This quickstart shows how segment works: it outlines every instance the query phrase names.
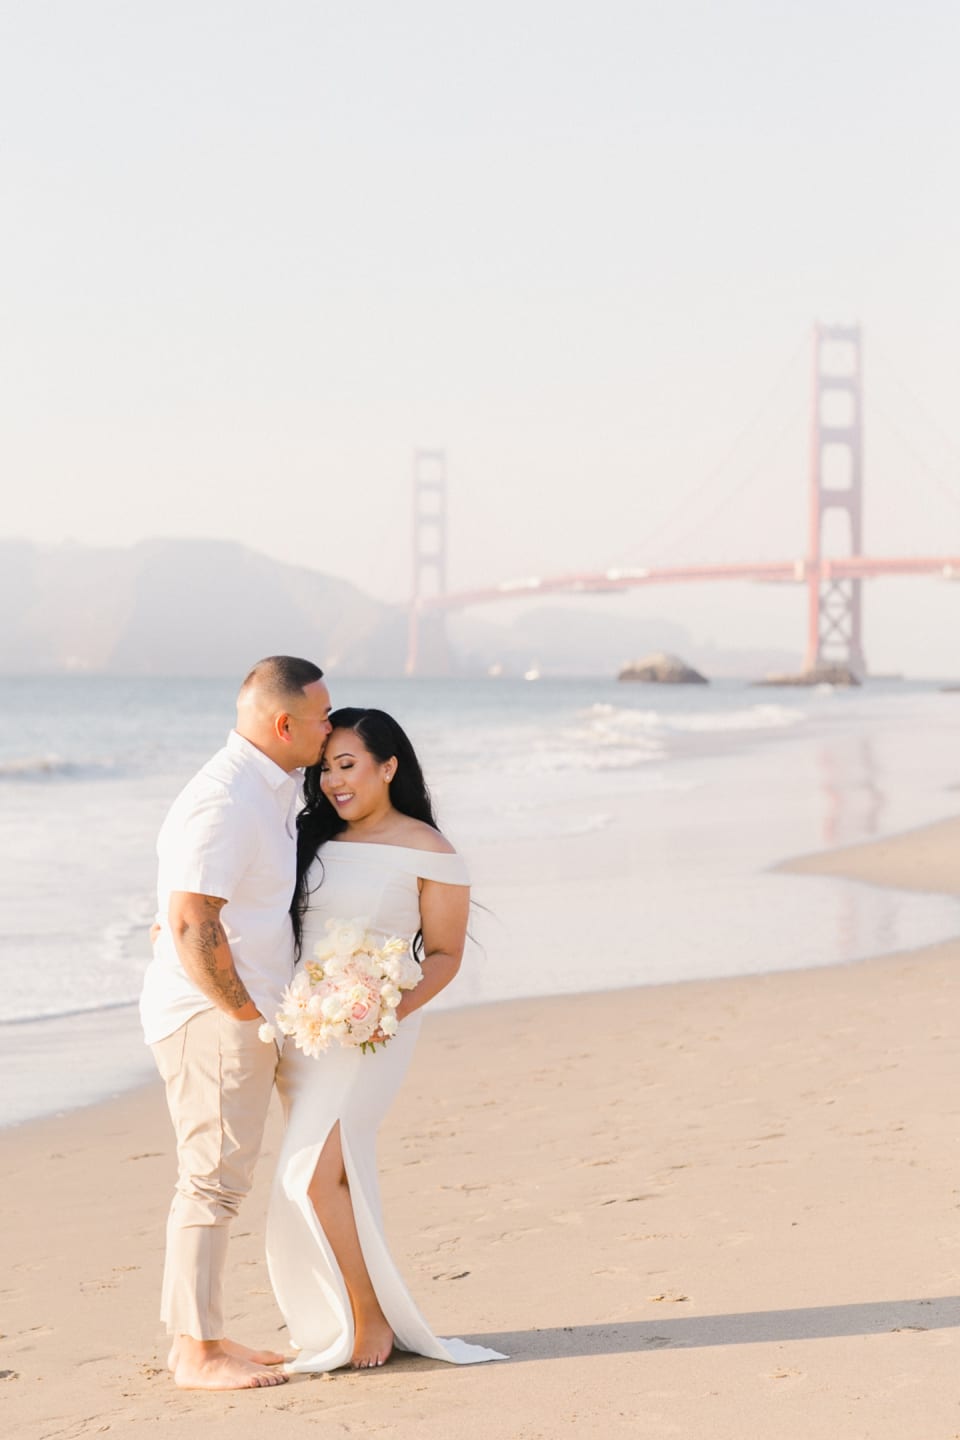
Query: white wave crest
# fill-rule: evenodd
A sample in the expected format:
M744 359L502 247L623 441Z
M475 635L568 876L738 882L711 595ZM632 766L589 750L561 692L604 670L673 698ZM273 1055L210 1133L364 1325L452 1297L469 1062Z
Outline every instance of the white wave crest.
M0 761L0 781L53 781L65 779L99 778L116 774L116 768L113 761L69 761L56 753L38 756L16 757Z
M693 714L670 713L651 710L639 710L597 703L582 714L597 729L636 730L643 732L677 733L744 732L789 728L807 719L803 711L782 705L763 703L735 710Z
M570 770L599 771L633 770L662 759L664 752L661 746L640 747L620 744L606 748L597 748L596 736L566 736L568 742L536 751L524 768L546 773Z
M555 832L560 838L571 838L601 831L610 825L612 817L604 812L591 815L587 815L580 819L572 820L560 826Z

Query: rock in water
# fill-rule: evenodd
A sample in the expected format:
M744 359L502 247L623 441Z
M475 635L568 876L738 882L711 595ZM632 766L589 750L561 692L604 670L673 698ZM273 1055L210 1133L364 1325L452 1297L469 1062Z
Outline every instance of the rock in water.
M822 664L796 674L769 674L764 679L753 683L761 686L815 686L820 685L843 686L860 686L861 680L846 664Z
M662 652L656 652L641 659L627 663L620 671L618 679L622 681L635 681L647 683L686 684L708 684L707 678L688 665L679 657Z

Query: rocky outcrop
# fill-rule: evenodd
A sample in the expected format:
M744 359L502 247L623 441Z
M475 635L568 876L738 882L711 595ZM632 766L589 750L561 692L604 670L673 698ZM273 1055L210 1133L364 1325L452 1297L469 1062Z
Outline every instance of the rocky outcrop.
M664 652L656 652L641 659L627 663L620 671L618 677L619 681L634 681L646 683L675 684L708 684L707 678L691 667L678 657Z
M840 686L860 686L861 680L848 666L841 664L825 664L794 674L771 674L754 683L761 686L807 686L825 685Z

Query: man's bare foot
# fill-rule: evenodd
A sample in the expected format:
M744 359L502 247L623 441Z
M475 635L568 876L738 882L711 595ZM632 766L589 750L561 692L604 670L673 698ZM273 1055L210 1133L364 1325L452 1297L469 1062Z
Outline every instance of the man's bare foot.
M353 1368L373 1368L384 1365L392 1353L395 1336L381 1313L365 1322L357 1320L354 1350L351 1362Z
M274 1366L285 1363L290 1357L269 1349L257 1349L246 1346L241 1343L225 1338L221 1343L226 1353L257 1365Z
M176 1355L173 1371L175 1383L181 1388L191 1389L224 1390L270 1387L287 1382L287 1375L228 1352L223 1342L200 1342L188 1337L179 1337L174 1347Z
M268 1349L255 1349L225 1337L220 1343L221 1349L228 1355L251 1363L257 1366L275 1366L285 1363L290 1357ZM169 1352L167 1364L170 1371L175 1372L180 1352L180 1340L178 1336L174 1341Z

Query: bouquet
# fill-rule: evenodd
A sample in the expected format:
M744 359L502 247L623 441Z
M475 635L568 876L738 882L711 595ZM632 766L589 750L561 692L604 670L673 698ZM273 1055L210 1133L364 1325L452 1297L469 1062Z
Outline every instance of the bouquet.
M362 919L347 921L333 919L326 921L327 939L316 946L313 960L306 962L286 989L274 1025L264 1023L258 1032L263 1041L274 1042L277 1030L294 1041L295 1045L308 1056L316 1057L333 1045L375 1049L374 1035L389 1038L399 1029L396 1014L402 991L414 988L423 976L421 966L410 954L410 941L394 936L379 944Z

